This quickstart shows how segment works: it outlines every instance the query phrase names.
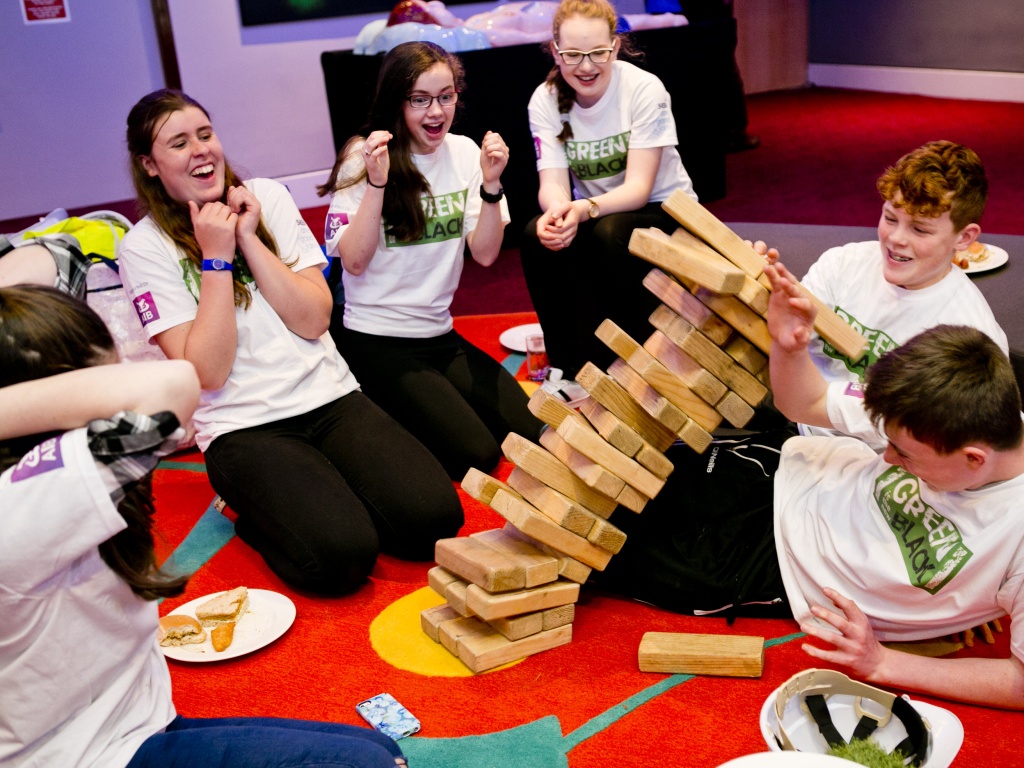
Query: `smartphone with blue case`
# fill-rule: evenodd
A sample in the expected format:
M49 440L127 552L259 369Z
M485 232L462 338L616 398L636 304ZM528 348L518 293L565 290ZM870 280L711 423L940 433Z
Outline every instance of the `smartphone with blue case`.
M420 722L401 704L391 695L387 693L381 693L357 704L356 709L359 714L376 729L396 741L419 731L421 726Z

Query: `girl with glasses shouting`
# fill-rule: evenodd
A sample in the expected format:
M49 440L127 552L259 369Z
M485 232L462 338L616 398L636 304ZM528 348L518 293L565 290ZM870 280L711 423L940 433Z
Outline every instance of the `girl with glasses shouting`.
M659 204L678 188L696 198L676 147L677 135L668 92L656 76L617 58L626 41L616 35L617 17L614 7L605 0L562 0L554 14L551 52L556 63L546 81L537 88L529 104L529 118L536 151L541 215L529 223L520 249L529 291L543 328L551 364L562 369L564 378L569 381L588 360L605 367L613 355L593 334L603 319L609 317L641 343L651 334L647 319L658 302L641 284L651 265L628 253L628 242L634 227L657 227L671 233L677 226Z
M345 305L336 305L330 329L366 393L427 446L456 481L472 466L488 472L500 461L500 444L511 430L535 440L542 425L527 409L527 397L518 383L499 363L461 337L453 328L450 304L460 279L466 246L476 262L487 267L497 259L509 213L499 180L510 154L500 135L488 131L480 148L469 138L449 133L465 80L460 60L433 43L413 42L397 45L384 58L364 136L353 136L342 149L321 194L333 193L324 235L328 253L340 256Z

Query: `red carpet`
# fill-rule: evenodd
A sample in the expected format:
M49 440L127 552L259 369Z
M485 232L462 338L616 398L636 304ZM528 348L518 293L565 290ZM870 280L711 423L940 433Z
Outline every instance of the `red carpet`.
M571 644L479 676L454 676L425 667L421 643L433 644L419 631L418 612L408 604L423 597L429 563L406 563L382 556L368 585L351 597L327 599L297 594L281 583L249 548L233 538L197 571L185 595L162 606L162 612L202 595L242 584L289 594L297 606L297 621L279 640L245 657L213 663L170 662L178 711L190 716L270 715L363 723L353 708L359 701L387 690L421 719L422 732L402 742L415 768L483 768L490 766L601 768L608 766L714 766L738 756L767 749L758 729L759 710L766 696L794 673L814 665L791 637L798 629L792 620L740 620L730 628L723 620L681 616L609 596L585 586L576 614ZM761 679L695 677L638 672L637 647L646 631L757 635L769 642ZM196 451L165 462L157 472L157 526L162 537L161 554L168 554L203 516L213 498ZM955 765L1009 766L1018 764L1024 741L1024 715L934 701L954 712L963 722L967 737ZM458 318L457 329L500 359L505 356L496 339L503 329L534 319L522 314ZM467 522L462 535L502 525L498 515L463 494ZM973 653L1008 655L1005 632L993 647L976 644ZM511 466L505 463L496 474L505 478ZM408 640L414 650L398 648Z

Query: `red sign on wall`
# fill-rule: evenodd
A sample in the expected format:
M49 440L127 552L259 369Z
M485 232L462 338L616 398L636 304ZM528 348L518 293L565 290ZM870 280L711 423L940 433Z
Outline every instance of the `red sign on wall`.
M69 0L21 0L23 15L26 24L70 21L70 14L67 5Z

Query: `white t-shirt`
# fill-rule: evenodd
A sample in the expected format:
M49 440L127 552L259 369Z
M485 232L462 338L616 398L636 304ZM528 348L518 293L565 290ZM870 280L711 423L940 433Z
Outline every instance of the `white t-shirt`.
M422 198L426 221L425 234L417 241L398 241L381 227L377 249L366 270L360 275L343 272L345 327L361 333L410 338L428 338L442 335L453 328L450 305L463 269L466 236L476 228L482 204L479 192L482 180L479 146L469 137L447 134L441 146L434 153L412 156L415 166L428 182L430 193ZM365 181L334 193L325 224L325 244L328 254L336 255L341 236L358 210L366 189ZM350 153L341 171L343 176L358 173L363 163L360 144ZM506 224L511 220L504 197L500 202L502 221Z
M669 93L656 76L627 62L616 61L612 63L609 87L598 102L587 109L575 103L567 116L574 136L564 144L556 138L562 131L563 116L558 113L557 92L545 83L537 87L529 103L529 117L535 148L538 171L550 168L570 169L577 198L591 198L619 187L624 182L628 149L663 148L660 164L649 202L665 201L675 189L681 189L696 200L696 195L676 148L678 141Z
M963 325L977 328L991 337L1008 356L1009 350L1006 334L999 326L983 295L962 270L954 268L939 283L922 289L908 290L888 283L884 278L881 247L878 241L866 241L829 249L811 267L801 283L869 341L867 356L854 365L816 334L808 348L815 364L829 385L826 403L835 431L800 424L802 434L849 434L864 440L877 449L885 448L885 440L873 427L864 412L861 388L848 384L863 381L865 370L887 351L901 345L922 331L941 324Z
M292 333L252 281L247 284L252 298L249 308L236 307L238 342L235 360L227 381L219 390L203 390L194 418L199 448L204 451L217 436L243 428L264 424L309 412L358 388L358 383L327 332L311 341ZM125 235L119 250L120 272L124 285L149 338L176 326L196 319L201 272L195 269L168 236L147 216ZM284 186L270 179L254 179L244 182L261 203L263 219L277 243L283 261L294 261L290 268L294 271L327 263L323 253Z
M776 546L787 595L797 621L811 620L809 605L833 606L821 589L830 586L854 601L867 616L881 641L912 641L933 638L968 629L1006 614L1010 614L1012 654L1024 662L1024 475L976 490L953 493L934 492L906 471L888 464L863 443L851 438L794 437L784 444L774 492Z
M118 485L106 467L98 466L88 448L85 428L48 440L0 477L0 509L4 510L0 546L0 766L41 766L116 768L126 765L146 738L162 730L175 716L167 664L156 642L158 603L141 599L102 560L96 547L126 527L109 494Z

